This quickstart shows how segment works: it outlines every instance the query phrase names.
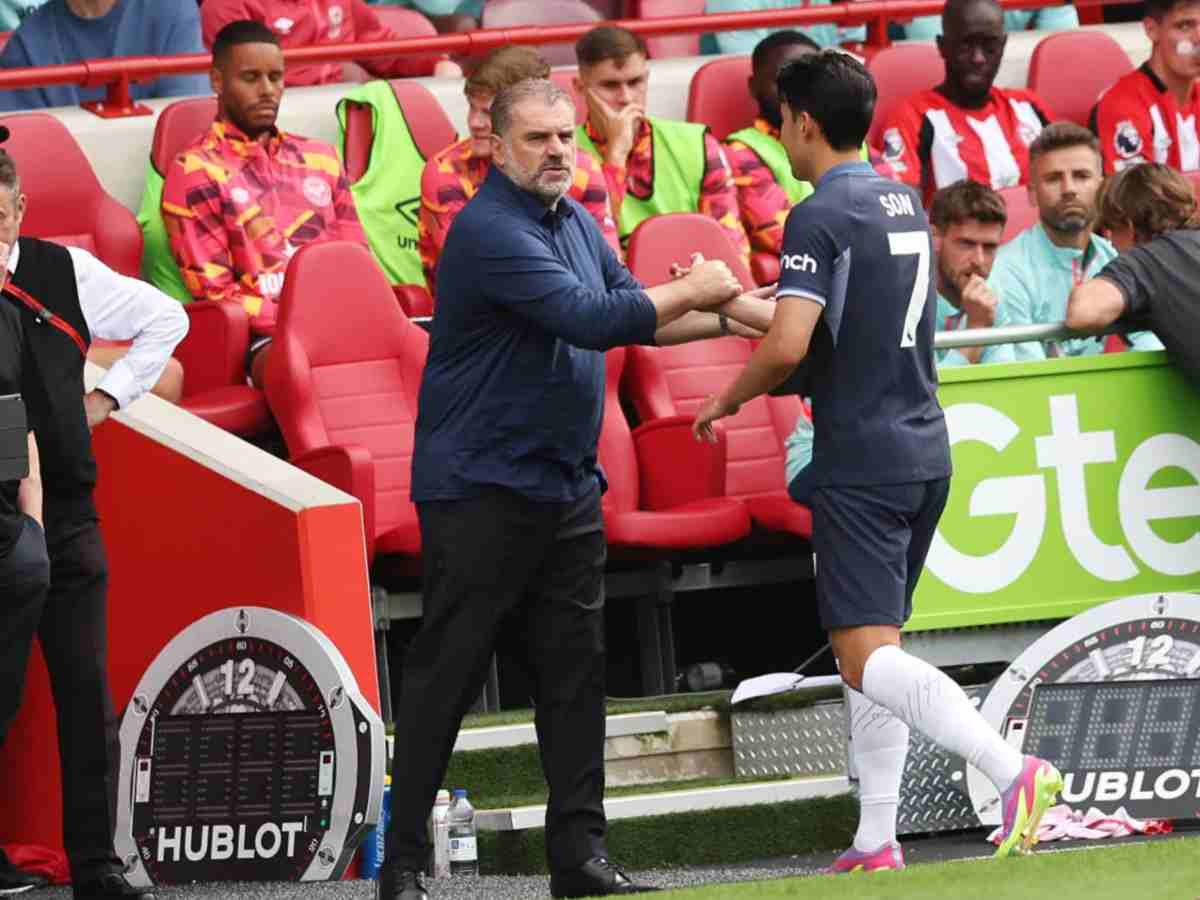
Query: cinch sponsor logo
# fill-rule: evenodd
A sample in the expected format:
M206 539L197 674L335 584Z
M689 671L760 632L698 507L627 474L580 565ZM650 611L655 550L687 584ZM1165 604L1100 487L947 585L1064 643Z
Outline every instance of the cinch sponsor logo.
M1158 800L1173 801L1189 793L1200 800L1200 770L1169 769L1161 773L1148 785L1149 778L1145 770L1075 773L1067 773L1064 778L1064 788L1061 795L1064 802L1104 802Z
M1159 520L1200 516L1200 444L1185 435L1170 432L1151 436L1134 447L1119 471L1095 469L1118 462L1114 430L1086 431L1081 426L1075 394L1049 397L1050 434L1036 437L1031 467L1054 470L1062 534L1070 553L1085 571L1106 582L1123 582L1141 573L1130 550L1148 569L1165 576L1187 576L1200 572L1200 531L1183 541L1165 541L1151 526ZM970 490L969 517L1016 515L1009 535L1002 546L990 553L974 556L954 548L939 528L928 556L928 568L950 587L968 593L992 593L1013 584L1027 571L1040 550L1047 530L1048 490L1045 474L1032 474L983 478ZM944 409L952 445L975 440L1002 454L1021 432L1020 426L1001 411L981 403L958 403ZM1107 474L1116 487L1119 522L1126 543L1106 544L1094 529L1090 515L1088 484ZM1178 487L1149 487L1156 474L1172 467L1185 471L1195 483Z
M159 827L156 835L157 841L156 857L158 862L198 862L207 860L252 859L273 859L284 849L284 856L291 857L295 854L296 836L303 831L303 822L287 822L280 825L268 822L260 825L252 835L247 825L219 825Z
M818 267L816 259L806 253L804 254L781 254L781 268L814 274L818 271Z

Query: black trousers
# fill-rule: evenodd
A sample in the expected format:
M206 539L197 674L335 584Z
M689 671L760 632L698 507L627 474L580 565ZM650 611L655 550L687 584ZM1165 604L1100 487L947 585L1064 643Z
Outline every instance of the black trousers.
M33 636L43 613L50 577L50 567L44 535L40 526L31 518L25 517L19 538L9 552L0 558L0 744L2 744L20 705Z
M605 669L603 619L603 572L606 556L598 490L577 503L538 503L506 489L492 488L474 499L419 503L424 563L424 617L403 665L392 772L391 823L387 834L385 866L400 870L423 868L429 851L425 822L445 773L462 718L481 691L500 631L518 635L534 689L537 733L543 771L550 789L546 823L546 851L551 870L572 869L594 856L607 855L604 807Z
M122 868L113 848L117 778L120 758L119 727L112 702L107 668L107 561L98 523L93 520L68 529L52 530L48 546L51 566L50 587L38 634L46 660L56 708L62 783L64 844L75 881Z

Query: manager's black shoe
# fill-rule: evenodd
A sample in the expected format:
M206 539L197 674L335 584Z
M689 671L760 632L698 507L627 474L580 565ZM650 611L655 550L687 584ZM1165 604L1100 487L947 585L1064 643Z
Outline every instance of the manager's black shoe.
M22 894L33 889L45 886L49 881L42 876L26 872L12 865L6 857L0 860L0 897Z
M155 894L149 890L131 885L121 873L107 873L96 877L77 882L74 886L73 893L75 900L102 900L102 898L126 898L126 900L155 900Z
M552 873L550 885L553 898L578 898L615 895L628 895L660 891L657 887L635 884L615 863L604 857L594 857L575 869Z
M413 870L395 871L384 870L380 875L378 895L378 900L428 900L428 895L423 882L422 873Z

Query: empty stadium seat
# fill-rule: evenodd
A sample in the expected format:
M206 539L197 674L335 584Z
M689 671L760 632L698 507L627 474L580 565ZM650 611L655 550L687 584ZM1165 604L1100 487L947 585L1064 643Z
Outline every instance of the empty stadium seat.
M574 66L555 68L550 75L550 79L560 88L570 94L575 105L575 119L578 126L586 121L588 113L586 100L575 91L574 80L578 73L578 68Z
M687 109L687 121L705 124L718 139L723 140L731 133L751 124L758 114L758 105L749 92L748 81L751 74L751 60L749 56L727 56L705 63L694 73L689 86Z
M881 148L883 127L895 106L908 97L920 91L930 89L938 85L944 78L944 64L935 45L926 43L909 43L888 47L873 55L866 64L876 83L878 93L874 117L868 135L868 145L877 149Z
M418 390L428 347L428 335L401 312L386 278L366 248L350 242L336 241L303 246L290 261L281 299L275 338L266 368L266 391L293 464L356 497L362 504L369 559L377 553L419 557L421 547L419 524L409 490Z
M430 91L418 82L408 79L394 79L390 84L418 149L424 158L428 159L455 141L457 134L446 113ZM348 180L353 183L362 177L370 163L374 139L374 123L371 106L346 100L345 107L344 162ZM405 312L413 317L431 315L433 310L432 297L423 285L395 285L393 289Z
M743 499L755 524L766 530L811 537L811 515L808 509L792 501L786 492L784 443L802 412L800 399L795 396L757 397L724 421L728 442L726 477L726 495ZM666 347L631 347L625 381L628 394L643 422L671 416L692 416L707 397L734 380L749 359L753 349L752 341L739 336ZM632 273L650 286L668 281L670 264L693 248L709 258L724 260L746 288L754 285L747 270L714 219L694 214L676 214L647 220L632 234L626 261Z
M484 6L481 21L482 28L488 29L521 26L549 26L562 24L586 22L599 22L602 18L601 13L583 0L487 0ZM543 58L552 65L569 65L575 63L574 44L564 43L538 45L536 49Z
M615 555L657 555L670 551L703 550L734 542L749 533L750 521L743 504L725 496L726 447L723 429L716 444L698 443L691 434L691 418L682 415L648 421L631 432L620 403L618 391L626 361L627 348L617 348L606 353L606 389L604 419L598 457L609 480L609 489L602 498L608 543Z
M686 57L700 55L700 33L650 36L645 39L651 58ZM702 16L705 12L705 0L638 0L637 17L642 19L689 16Z
M670 564L686 553L689 557L729 545L750 533L750 520L744 503L724 496L725 466L724 430L718 422L717 444L702 444L693 440L688 417L669 417L646 423L631 432L617 393L628 353L625 348L616 348L606 353L606 388L603 426L597 454L610 483L602 504L612 577L616 568L626 580L624 592L610 582L607 594L636 597L643 692L654 695L675 691L675 671ZM627 586L632 573L637 588Z
M248 315L237 304L195 300L186 306L190 322L189 333L174 351L185 370L184 393L180 406L222 429L244 436L258 435L271 429L272 419L263 392L247 383L245 364L250 335ZM163 108L157 119L150 154L150 163L160 179L164 178L171 164L182 151L209 128L217 113L217 102L213 96L177 100ZM147 228L148 241L167 241L161 219L156 228Z
M1006 242L1014 238L1022 231L1037 223L1039 219L1039 212L1036 206L1031 200L1026 186L1016 186L1002 189L998 192L1005 202L1008 216L1001 242Z
M384 25L402 38L432 37L439 34L431 21L418 11L400 6L388 5L375 5L370 8L380 21Z
M134 215L105 192L86 156L65 125L47 113L27 113L2 117L0 122L12 132L4 147L15 160L24 193L30 199L21 227L22 234L83 248L91 252L113 269L131 277L139 277L143 238Z
M1103 92L1133 68L1126 52L1111 36L1103 32L1078 30L1060 32L1049 35L1039 41L1030 58L1027 80L1028 87L1037 94L1057 117L1087 126L1091 110Z

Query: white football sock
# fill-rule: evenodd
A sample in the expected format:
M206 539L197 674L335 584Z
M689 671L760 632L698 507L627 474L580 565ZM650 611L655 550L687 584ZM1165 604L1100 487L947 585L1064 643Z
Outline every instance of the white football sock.
M899 793L909 742L909 727L889 711L853 689L848 689L851 733L851 748L859 782L860 819L853 846L861 852L872 852L887 843L896 841L896 828Z
M885 707L911 727L920 731L940 746L960 756L990 779L1002 793L1021 773L1023 758L1017 750L1007 744L996 730L992 728L974 707L962 688L940 670L892 645L886 645L874 651L864 665L862 691L867 698Z

